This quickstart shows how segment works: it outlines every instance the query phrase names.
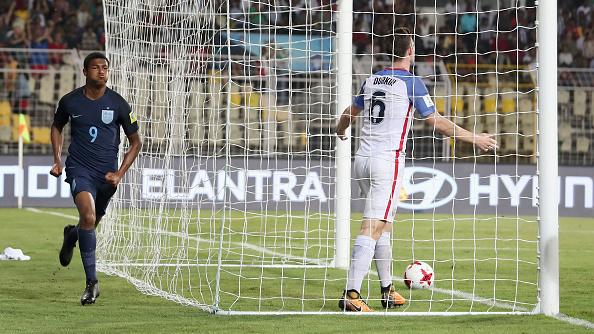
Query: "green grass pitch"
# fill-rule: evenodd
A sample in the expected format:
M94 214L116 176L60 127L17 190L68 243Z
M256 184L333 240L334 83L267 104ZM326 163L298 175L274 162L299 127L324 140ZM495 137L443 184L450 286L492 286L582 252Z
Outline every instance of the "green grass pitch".
M84 277L77 250L70 268L61 268L57 259L63 225L72 222L64 218L17 209L1 209L0 214L0 249L9 246L23 249L33 260L26 262L0 261L0 333L45 332L61 333L87 331L101 333L109 332L142 333L163 332L193 332L210 333L226 331L239 331L249 333L287 332L336 333L349 329L382 331L391 330L413 332L415 327L425 331L467 333L536 332L547 331L558 333L588 332L584 328L540 316L398 317L292 316L226 316L213 315L159 298L143 295L122 278L100 274L102 293L96 305L85 307L78 305ZM451 252L437 252L436 258L444 260L435 266L436 273L450 272L448 261L454 248L456 259L471 258L473 249L479 249L479 264L456 262L456 272L463 276L470 270L489 278L496 265L499 280L496 292L497 298L503 300L513 297L519 301L529 303L535 301L536 287L519 285L517 296L505 282L512 279L510 272L526 273L525 282L535 282L536 276L530 277L536 259L533 232L535 227L533 223L511 223L502 218L496 221L486 218L479 223L461 220L456 223L456 245L417 241L414 251L414 258L432 258L435 249ZM592 289L594 269L594 219L562 218L560 222L560 249L561 313L594 322L594 314ZM340 293L345 272L319 269L311 271L307 287L310 298L303 310L319 310L320 277L327 277L325 290ZM413 250L407 241L413 228L405 222L396 226L395 265L404 264L411 258ZM471 291L474 287L476 294L487 298L493 295L493 282L486 279L484 285L456 280L451 282L447 276L438 278L438 287L450 288L454 281L454 290ZM452 223L445 220L431 229L415 226L415 240L436 240L452 238ZM273 279L263 284L264 289L253 289L245 279L242 293L244 297L273 295L277 294ZM433 298L433 310L468 310L467 301L437 301L446 298L442 295ZM407 311L426 311L430 296L425 292L410 296L413 300ZM249 298L239 299L231 294L223 294L221 306L233 304L235 310L250 309ZM235 269L229 268L222 277L221 291L233 292L234 285ZM324 248L305 247L296 243L296 249L307 249L296 254L314 259ZM291 295L282 301L273 300L261 306L263 310L277 309L280 301L291 308ZM499 254L492 254L493 241L486 237L492 234L495 227L500 238ZM499 259L519 258L527 262L524 269L508 267L515 261L492 261L495 257ZM282 277L303 276L301 269L284 270ZM444 217L416 216L417 224ZM506 236L514 236L523 244L505 244ZM76 210L62 209L43 209L73 215ZM270 269L265 276L274 278L278 271ZM249 269L241 274L247 278L254 274ZM335 311L333 302L322 310ZM236 244L243 241L232 237L229 241ZM243 256L257 256L248 249ZM376 287L376 282L370 282L372 294ZM482 311L485 306L477 305L473 310ZM196 246L194 256L204 251ZM190 272L185 279L197 279ZM254 244L258 244L258 240L242 240ZM353 236L359 224L353 223ZM266 234L274 235L273 229ZM233 230L232 221L228 227Z

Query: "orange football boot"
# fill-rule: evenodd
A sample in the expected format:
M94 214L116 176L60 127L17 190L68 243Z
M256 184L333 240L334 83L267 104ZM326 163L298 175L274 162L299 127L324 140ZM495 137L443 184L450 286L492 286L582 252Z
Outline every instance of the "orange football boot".
M373 310L360 298L360 294L355 290L345 290L340 300L339 301L338 305L341 310L352 312L372 312Z
M381 303L384 309L388 308L392 308L398 306L400 306L406 303L406 299L396 291L392 283L388 287L382 288L381 299Z

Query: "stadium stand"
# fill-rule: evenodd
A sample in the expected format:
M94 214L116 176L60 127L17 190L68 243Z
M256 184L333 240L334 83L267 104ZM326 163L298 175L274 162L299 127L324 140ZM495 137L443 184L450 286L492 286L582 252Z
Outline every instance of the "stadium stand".
M423 15L414 15L413 2L370 1L355 1L353 44L354 48L354 73L368 73L370 69L378 70L387 64L388 56L378 52L387 41L376 37L390 33L391 24L380 24L388 17L382 13L400 13L398 25L411 26L415 23L417 62L444 66L435 73L429 67L427 80L439 111L453 118L456 123L484 131L504 130L517 126L522 136L516 141L502 135L502 152L517 150L533 150L536 121L524 113L536 107L533 80L522 71L533 66L537 50L523 46L534 45L534 29L528 29L536 13L532 10L500 10L499 21L486 14L477 22L470 13L461 15L456 13L477 11L474 1L448 1L440 8L427 8L441 12L438 19L432 21ZM26 113L31 123L32 143L25 146L26 153L50 153L48 130L57 99L83 81L78 65L86 52L76 50L104 49L105 42L101 0L15 0L0 3L0 66L0 145L2 154L15 154L14 119L11 114ZM587 1L559 2L558 37L560 41L559 67L559 90L560 164L593 165L594 161L591 144L594 139L594 31L592 23L594 5ZM257 78L231 89L230 123L228 140L231 145L247 145L255 149L281 149L290 145L314 148L325 144L318 134L302 134L300 124L309 120L299 118L299 104L319 103L331 109L330 102L311 100L322 95L307 83L307 77L291 76L292 96L282 92L289 84L288 76L279 75L279 94L273 98L277 105L269 106L270 97L260 90L268 84ZM227 82L214 72L211 80L194 82L188 90L205 92L185 105L198 111L188 120L187 137L195 146L211 145L213 149L223 144L225 137L224 121L227 98L219 93ZM229 1L236 28L253 29L268 15L266 2ZM305 15L298 11L274 13L278 27L288 26L287 22L320 25L320 33L332 30L327 18ZM154 96L159 103L136 111L145 117L163 118L166 96ZM239 76L256 76L266 69L265 60L259 60L237 71ZM147 81L159 95L167 90L165 74L161 74L162 81L147 77L135 79ZM154 127L143 130L147 141L164 132L165 123L156 122ZM202 114L200 106L206 103L220 107L220 114ZM203 117L217 118L221 126L200 126ZM260 120L262 125L245 127L245 121ZM424 143L414 143L418 154L423 155ZM476 80L480 89L476 92L464 83L473 84ZM488 72L499 73L497 83L493 82ZM290 99L294 105L292 110L281 107ZM335 1L327 0L320 2L335 9ZM469 110L481 110L483 115L470 116ZM416 123L414 129L421 131L431 131ZM490 8L486 4L477 10L488 13ZM426 152L433 152L432 143L427 143ZM141 99L147 91L134 92ZM356 76L353 91L358 89L359 82ZM486 75L472 76L478 70ZM320 15L331 15L329 11L322 11ZM276 62L283 61L279 52ZM428 71L419 67L416 72ZM280 27L275 33L284 33ZM299 34L299 28L290 33ZM437 74L447 74L445 79Z

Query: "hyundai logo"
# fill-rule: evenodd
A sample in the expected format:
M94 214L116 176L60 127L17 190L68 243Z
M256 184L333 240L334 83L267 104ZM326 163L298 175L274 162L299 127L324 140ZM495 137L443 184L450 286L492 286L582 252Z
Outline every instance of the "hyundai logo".
M449 175L441 171L435 169L424 167L405 167L403 177L402 186L408 195L408 199L400 202L398 206L405 209L416 210L423 210L437 208L451 201L455 196L457 192L457 185L454 179Z

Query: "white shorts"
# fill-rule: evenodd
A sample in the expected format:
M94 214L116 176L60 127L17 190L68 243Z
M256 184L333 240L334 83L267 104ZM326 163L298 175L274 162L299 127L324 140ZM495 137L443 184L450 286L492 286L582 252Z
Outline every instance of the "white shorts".
M390 155L383 154L371 157L356 155L354 163L354 175L366 199L363 217L369 219L377 219L389 222L393 222L400 190L403 169L405 160L402 152L398 151Z

